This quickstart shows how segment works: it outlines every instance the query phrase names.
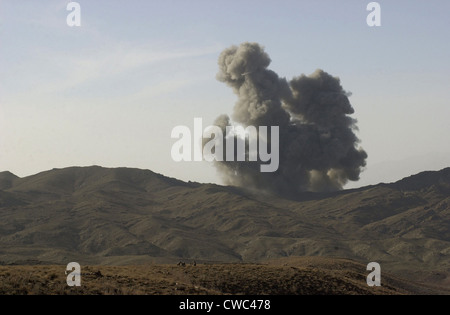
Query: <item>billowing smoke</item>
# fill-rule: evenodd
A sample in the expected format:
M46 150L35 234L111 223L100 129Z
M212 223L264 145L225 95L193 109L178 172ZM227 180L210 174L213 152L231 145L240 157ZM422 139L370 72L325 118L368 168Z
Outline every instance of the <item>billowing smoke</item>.
M227 132L226 127L231 125L250 126L279 126L279 166L276 172L260 172L261 161L214 161L226 184L248 187L271 191L283 196L292 197L303 191L332 191L342 189L348 180L354 181L358 180L367 156L366 152L358 147L359 140L355 134L356 120L350 117L354 111L348 99L349 93L342 89L339 78L330 75L322 70L318 70L309 76L301 75L288 82L267 68L272 60L258 43L243 43L239 47L233 46L223 51L218 62L220 70L216 78L231 87L238 98L231 119L226 115L219 116L213 124L223 129L223 142L228 137L234 137L236 141L246 141L240 137ZM267 136L268 149L270 149L270 136Z

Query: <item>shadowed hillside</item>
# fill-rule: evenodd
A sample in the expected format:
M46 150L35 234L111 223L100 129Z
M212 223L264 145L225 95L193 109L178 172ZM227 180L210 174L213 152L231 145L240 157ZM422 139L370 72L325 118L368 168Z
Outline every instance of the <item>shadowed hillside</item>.
M9 172L0 173L0 259L4 264L39 262L54 264L66 264L71 261L76 261L83 265L158 263L176 262L181 259L195 259L199 261L234 262L255 262L290 256L321 256L350 258L366 264L371 261L378 261L384 270L411 279L450 286L450 168L435 172L424 172L391 184L384 184L334 193L304 193L292 201L271 195L263 195L237 188L209 184L187 183L145 170L121 168L110 169L95 166L56 169L20 179Z

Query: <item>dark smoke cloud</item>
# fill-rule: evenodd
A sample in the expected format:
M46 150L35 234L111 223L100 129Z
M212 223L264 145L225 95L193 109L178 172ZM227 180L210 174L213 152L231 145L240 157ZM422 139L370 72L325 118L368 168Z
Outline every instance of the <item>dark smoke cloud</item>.
M278 171L271 173L260 173L260 162L245 162L214 161L226 184L248 187L271 191L283 196L292 197L303 191L332 191L342 189L348 180L356 181L365 164L367 153L358 146L359 141L354 132L356 128L356 120L348 116L355 113L348 99L349 95L342 87L338 78L330 75L322 70L318 70L309 76L302 75L293 79L289 83L267 68L272 60L258 43L244 43L239 46L233 46L223 51L218 62L220 70L216 78L231 87L238 98L231 119L226 115L219 116L214 123L222 129L226 138L225 128L234 122L242 126L279 126L280 138L279 146L280 150Z

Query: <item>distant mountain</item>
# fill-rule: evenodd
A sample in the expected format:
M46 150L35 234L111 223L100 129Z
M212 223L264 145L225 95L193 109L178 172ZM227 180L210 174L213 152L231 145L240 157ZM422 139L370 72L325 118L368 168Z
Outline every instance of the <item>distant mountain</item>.
M41 262L66 264L72 260L84 264L133 264L149 262L176 262L182 259L194 259L198 261L237 262L253 262L290 256L322 256L352 259L364 263L375 261L381 264L382 269L415 280L450 286L450 168L432 172L424 172L390 184L382 184L332 193L303 193L294 200L283 199L276 196L257 193L234 187L227 187L210 184L188 183L146 170L122 168L110 169L94 166L55 169L20 179L7 171L0 174L0 261L7 263Z
M11 188L14 182L14 181L18 179L18 177L10 172L6 171L7 172L0 172L0 190Z
M399 160L388 160L376 163L368 163L361 175L359 180L355 182L350 182L346 184L346 189L366 186L381 183L389 183L397 181L412 174L418 173L424 170L437 171L450 165L450 152L427 152L420 155L412 156Z

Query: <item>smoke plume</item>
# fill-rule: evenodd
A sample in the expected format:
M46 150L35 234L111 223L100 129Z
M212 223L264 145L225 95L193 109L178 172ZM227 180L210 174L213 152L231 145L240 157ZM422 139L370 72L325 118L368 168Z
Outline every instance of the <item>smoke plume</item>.
M239 46L233 46L223 51L218 59L219 69L217 79L231 87L238 98L231 119L226 115L219 116L214 123L223 130L223 141L228 137L233 137L238 141L246 140L226 132L226 127L231 125L252 126L279 126L279 167L276 172L268 173L260 172L260 161L214 161L226 184L271 191L283 196L292 197L303 191L331 191L340 190L349 180L354 181L358 180L367 156L366 152L358 147L359 140L353 131L357 129L355 119L350 117L355 112L347 98L351 95L342 88L339 78L330 75L322 70L318 70L309 76L303 75L293 78L290 82L268 69L271 60L263 47L256 43L244 43ZM271 140L267 140L269 149Z

